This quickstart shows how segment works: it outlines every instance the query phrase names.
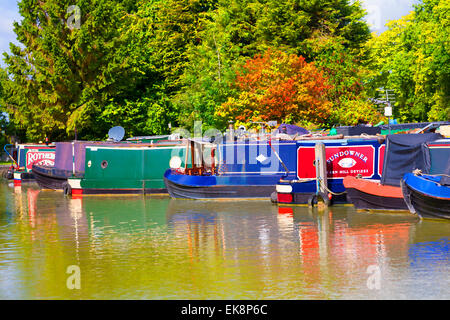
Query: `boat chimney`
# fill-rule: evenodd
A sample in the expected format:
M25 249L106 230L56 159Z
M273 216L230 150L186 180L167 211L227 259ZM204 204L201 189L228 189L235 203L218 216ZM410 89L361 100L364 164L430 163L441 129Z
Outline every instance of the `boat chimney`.
M233 121L230 120L228 123L229 123L229 126L227 136L227 141L231 141L230 142L234 141L234 134Z

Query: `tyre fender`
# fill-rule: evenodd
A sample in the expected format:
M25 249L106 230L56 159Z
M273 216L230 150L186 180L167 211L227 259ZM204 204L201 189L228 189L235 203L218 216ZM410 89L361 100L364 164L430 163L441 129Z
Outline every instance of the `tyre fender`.
M64 182L63 187L63 192L65 196L70 196L72 193L72 189L69 183L68 182Z

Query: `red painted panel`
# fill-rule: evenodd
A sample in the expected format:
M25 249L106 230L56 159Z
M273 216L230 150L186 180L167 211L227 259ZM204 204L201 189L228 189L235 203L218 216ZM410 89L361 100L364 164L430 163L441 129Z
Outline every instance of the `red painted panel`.
M327 170L328 178L343 178L348 175L353 176L360 174L366 178L371 178L374 174L375 148L370 145L364 145L360 146L352 146L326 147ZM314 147L299 147L297 153L297 175L299 179L307 179L316 177L316 170L314 165L315 155L315 151Z
M382 174L384 162L385 146L386 145L381 145L378 150L379 157L377 158L379 159L378 166L378 175L381 176Z
M293 198L292 194L277 193L277 198L278 202L283 203L292 203L293 199Z
M26 157L26 169L31 171L33 164L41 164L47 166L54 166L55 158L55 152L53 151L37 151L39 150L33 151L31 150L27 152Z
M72 189L72 195L81 195L83 194L83 190L81 189Z

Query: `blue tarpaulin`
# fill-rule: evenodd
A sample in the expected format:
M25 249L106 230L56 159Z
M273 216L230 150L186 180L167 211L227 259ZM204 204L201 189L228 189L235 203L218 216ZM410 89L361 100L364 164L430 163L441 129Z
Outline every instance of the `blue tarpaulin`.
M281 124L276 130L276 132L291 135L296 135L294 134L300 135L309 134L310 132L304 128L295 125L287 124Z

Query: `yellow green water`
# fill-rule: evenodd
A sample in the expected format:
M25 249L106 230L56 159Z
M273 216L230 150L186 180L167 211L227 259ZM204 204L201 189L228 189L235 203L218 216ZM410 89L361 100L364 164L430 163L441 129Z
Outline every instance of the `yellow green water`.
M167 197L135 196L91 196L80 199L66 198L61 192L41 191L34 186L15 189L4 183L0 185L0 299L450 299L450 222L422 221L410 214L360 213L349 206L332 208L321 211L304 207L278 207L267 201L199 201L173 200Z

